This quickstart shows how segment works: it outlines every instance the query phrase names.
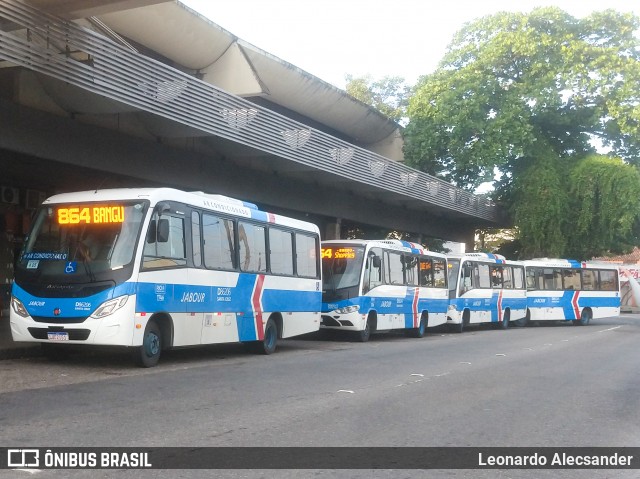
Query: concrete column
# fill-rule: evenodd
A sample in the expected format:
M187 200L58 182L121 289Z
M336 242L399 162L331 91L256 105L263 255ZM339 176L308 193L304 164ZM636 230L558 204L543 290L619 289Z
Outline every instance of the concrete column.
M335 223L327 223L325 231L324 239L329 240L337 240L341 239L341 219L337 217Z
M464 241L465 245L465 252L473 252L476 250L475 245L475 229L471 229L467 232L466 232Z

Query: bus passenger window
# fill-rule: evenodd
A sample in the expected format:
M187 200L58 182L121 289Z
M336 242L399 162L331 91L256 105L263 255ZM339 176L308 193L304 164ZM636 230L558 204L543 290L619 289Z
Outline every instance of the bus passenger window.
M501 289L503 286L503 271L502 267L496 266L490 266L490 273L491 287L497 289Z
M238 239L240 258L240 267L242 271L263 272L267 272L266 255L266 239L265 234L266 230L264 226L254 224L240 221L238 229Z
M473 288L473 284L472 279L473 267L470 263L465 263L461 270L461 279L460 283L461 289L460 294L463 294Z
M404 276L402 256L400 253L392 252L385 252L386 263L386 267L388 272L388 278L389 284L394 285L403 285L405 281Z
M271 273L280 274L293 275L293 249L292 234L270 226L269 230L270 264Z
M434 286L438 288L446 288L447 284L447 269L446 264L444 259L433 259L433 265L434 275L433 273L434 281Z
M209 214L203 214L204 266L213 269L236 269L235 251L234 226L234 221Z
M427 287L433 287L434 283L434 279L433 270L432 260L425 258L420 258L420 286Z
M600 282L600 289L603 291L614 291L618 289L616 272L609 270L599 270Z

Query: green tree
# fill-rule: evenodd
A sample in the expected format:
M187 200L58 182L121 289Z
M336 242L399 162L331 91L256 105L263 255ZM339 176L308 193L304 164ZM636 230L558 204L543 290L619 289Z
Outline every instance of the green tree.
M577 219L582 215L565 211L570 199L568 176L576 173L580 160L597 152L595 145L607 146L613 155L629 164L640 164L640 18L608 10L582 19L574 18L558 8L537 8L530 13L499 13L467 24L454 38L437 71L420 79L407 111L409 122L405 130L405 158L408 164L472 191L482 182L495 180L495 200L510 210L519 233L519 250L523 256L564 254L571 251L572 241L566 242L566 232L579 230ZM630 235L629 223L637 223L638 209L629 213L636 219L622 221L616 235L595 239L587 251L607 251L625 243L623 235ZM604 228L591 225L587 234L603 234ZM592 203L590 207L606 207L608 200ZM605 185L600 194L611 194ZM586 207L586 202L573 207Z
M593 155L582 160L571 170L569 185L570 208L569 215L574 218L569 224L569 229L565 232L567 237L575 239L568 244L568 255L583 258L593 257L605 252L621 253L633 246L628 240L635 234L634 228L637 224L640 210L640 174L637 169L617 159Z
M346 89L347 93L364 103L373 107L389 118L397 122L402 122L406 115L406 109L408 105L408 100L411 93L411 86L407 84L403 78L399 77L386 76L378 80L373 80L370 75L359 77L355 77L351 75L346 75Z

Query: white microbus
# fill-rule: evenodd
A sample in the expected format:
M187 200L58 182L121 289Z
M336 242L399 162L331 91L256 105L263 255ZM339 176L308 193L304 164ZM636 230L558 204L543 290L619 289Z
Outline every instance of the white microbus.
M527 319L533 321L556 320L572 321L577 325L587 325L591 319L618 316L620 312L620 290L619 271L616 265L597 263L585 263L564 259L544 259L525 260L528 306Z
M446 256L425 250L421 246L398 240L337 240L322 242L323 296L321 329L328 329L356 332L360 341L367 341L372 333L402 328L414 337L423 337L427 328L445 323L448 303L446 265Z
M447 257L449 269L449 284L450 304L446 322L456 331L461 333L468 324L485 323L495 323L506 329L512 321L519 326L524 323L527 302L524 275L524 266L518 262L506 260L502 256L486 253L468 253L464 255L451 255Z
M318 228L313 224L260 211L255 205L226 197L198 192L189 193L167 188L101 190L57 195L46 200L35 216L32 228L18 261L12 293L10 321L13 340L19 342L41 342L46 354L54 354L59 344L115 345L133 347L139 364L147 367L156 365L163 349L179 346L232 342L247 342L266 355L275 351L277 340L319 330L321 298L320 244Z

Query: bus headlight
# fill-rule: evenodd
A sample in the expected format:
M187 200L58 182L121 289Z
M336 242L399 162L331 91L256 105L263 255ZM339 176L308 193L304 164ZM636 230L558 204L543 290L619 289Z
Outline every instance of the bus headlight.
M14 312L20 316L25 318L29 316L29 314L21 301L19 300L14 296L12 296L11 299L11 304L14 311Z
M359 311L359 306L355 305L351 305L343 308L336 309L335 312L338 314L347 314Z
M96 309L90 317L95 319L99 319L109 315L113 313L124 306L128 300L128 296L121 296L121 297L106 301Z

